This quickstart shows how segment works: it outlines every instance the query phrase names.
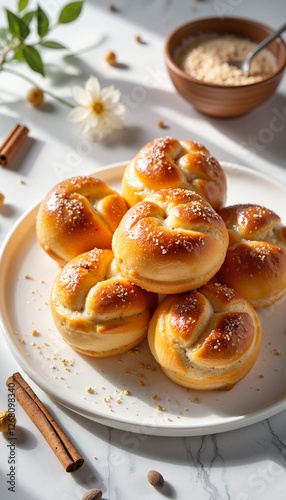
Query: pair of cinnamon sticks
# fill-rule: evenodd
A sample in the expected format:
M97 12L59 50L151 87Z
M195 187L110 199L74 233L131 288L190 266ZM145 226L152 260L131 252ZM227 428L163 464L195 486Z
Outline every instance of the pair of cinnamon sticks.
M73 472L83 466L84 460L66 435L28 384L19 373L14 373L6 382L7 387L15 396L17 400L33 422L40 431L64 467L67 472Z
M3 166L7 166L25 140L27 136L29 131L27 127L19 124L16 124L14 127L4 140L0 147L0 164Z

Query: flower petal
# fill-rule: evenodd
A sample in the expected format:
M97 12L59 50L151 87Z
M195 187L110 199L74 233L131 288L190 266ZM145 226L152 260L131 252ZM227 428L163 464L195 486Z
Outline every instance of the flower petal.
M90 109L82 106L77 106L73 108L67 117L67 121L74 122L79 122L86 119L89 115L90 113Z
M112 102L117 102L119 99L121 95L121 91L120 93L119 89L115 89L113 85L112 86L102 89L101 94L101 98L102 102L106 102L106 100L110 100Z
M81 135L85 134L89 131L91 127L90 125L90 121L89 117L84 120L83 121L80 128L80 133Z
M125 128L125 125L119 117L115 114L111 112L106 112L105 114L107 121L108 119L111 123L113 128L120 130Z
M94 113L92 113L90 117L90 127L92 128L96 128L98 126L99 118L100 115L98 115Z
M91 104L91 100L89 95L82 87L78 86L72 86L72 93L74 98L80 105L84 106L88 106Z
M85 84L85 89L88 93L92 102L95 102L100 100L100 84L97 78L93 76L90 76L90 77Z
M127 111L127 109L123 104L119 103L118 104L110 106L105 104L105 108L107 112L111 112L117 115L122 115L126 113Z

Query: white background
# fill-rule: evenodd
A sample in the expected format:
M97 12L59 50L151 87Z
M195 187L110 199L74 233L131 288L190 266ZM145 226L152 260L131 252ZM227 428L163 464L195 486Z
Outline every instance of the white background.
M115 133L103 143L91 144L78 135L78 125L65 122L69 110L49 97L43 107L35 109L27 103L25 97L30 85L23 80L0 72L0 139L4 138L17 121L30 128L30 138L9 168L0 168L0 190L5 196L5 204L0 211L0 243L20 215L59 181L71 176L93 172L105 165L129 159L147 142L162 135L169 135L179 139L199 140L220 160L230 161L253 168L286 185L285 158L286 154L286 74L274 96L260 108L240 118L223 120L207 117L197 112L175 92L166 72L163 56L164 41L169 32L178 25L192 19L210 16L233 16L253 18L277 29L286 19L286 0L219 0L215 1L167 0L115 1L118 12L109 12L107 1L86 0L82 15L75 23L57 28L51 37L69 47L73 57L46 50L43 56L47 64L47 77L43 78L22 67L16 67L44 87L72 102L71 84L82 85L91 74L96 74L103 86L114 84L120 91L128 111L125 118L126 129ZM0 497L5 500L11 498L22 500L51 499L67 500L80 499L88 487L102 488L104 500L156 498L211 500L242 500L284 498L286 451L285 411L265 421L247 428L217 435L188 438L165 438L137 435L96 424L65 409L51 399L26 377L40 398L54 413L85 458L85 465L74 474L66 474L42 437L18 404L16 414L18 421L16 463L16 494L7 491L8 454L7 441L0 435ZM7 409L6 379L20 368L2 340L0 355L0 411ZM158 469L167 481L165 489L159 492L149 485L146 476L149 469ZM55 19L64 2L60 0L39 1L50 17ZM271 132L271 121L277 109L285 118L281 132ZM120 67L110 67L102 60L105 50L115 50ZM13 9L17 2L0 0L0 6ZM157 127L158 120L163 120L169 128L162 130ZM134 40L138 34L146 44L139 44ZM1 8L0 25L4 23L5 16Z

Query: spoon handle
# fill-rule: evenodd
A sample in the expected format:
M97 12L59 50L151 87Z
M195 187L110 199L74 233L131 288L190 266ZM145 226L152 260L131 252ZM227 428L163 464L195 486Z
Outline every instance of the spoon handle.
M248 54L246 58L246 59L248 62L249 63L254 56L261 50L266 46L278 36L285 30L286 30L286 22L285 24L272 34L270 35L260 43L251 51Z

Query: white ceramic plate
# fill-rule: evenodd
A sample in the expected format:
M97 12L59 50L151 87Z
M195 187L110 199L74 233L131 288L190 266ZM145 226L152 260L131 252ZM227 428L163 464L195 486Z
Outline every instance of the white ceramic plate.
M240 428L268 417L286 408L286 385L285 370L286 336L285 299L274 305L259 312L264 334L263 346L258 360L252 371L230 391L192 391L178 386L165 377L150 353L146 341L134 352L104 359L96 359L79 354L66 345L54 327L49 310L50 288L60 268L45 253L38 244L35 232L35 222L38 205L24 214L8 235L3 245L0 260L0 306L2 327L5 339L20 366L37 385L57 401L72 410L90 419L119 429L154 435L179 436L200 435ZM228 181L228 204L249 202L262 204L276 211L286 221L285 206L286 188L250 169L222 162ZM122 175L126 162L97 171L95 175L119 191ZM87 387L91 387L91 392L87 392ZM39 333L32 336L34 330Z

